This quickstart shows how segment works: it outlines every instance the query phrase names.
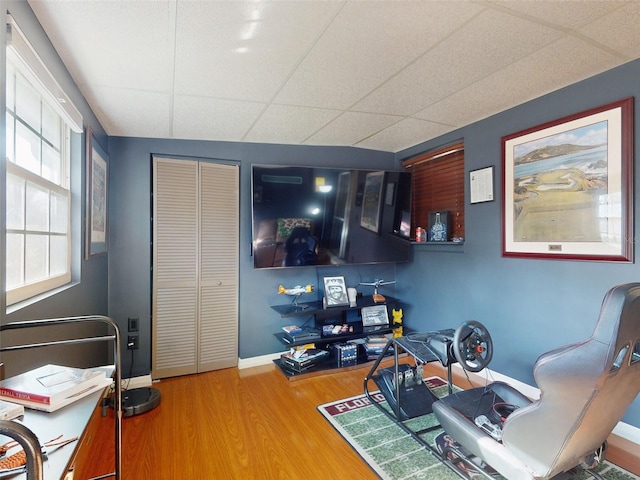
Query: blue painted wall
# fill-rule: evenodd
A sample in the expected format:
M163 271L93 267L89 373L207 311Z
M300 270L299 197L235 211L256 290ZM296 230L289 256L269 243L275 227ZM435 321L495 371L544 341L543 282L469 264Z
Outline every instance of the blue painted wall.
M128 317L140 317L140 349L123 354L124 372L133 376L149 374L151 367L151 208L152 155L237 163L240 167L240 254L239 357L248 358L283 351L285 347L272 335L283 326L292 323L292 319L282 319L269 306L291 302L291 298L277 294L278 285L292 286L311 283L317 288L323 277L338 274L345 275L348 286L354 286L361 281L371 281L377 278L393 279L396 275L396 264L342 268L336 271L333 267L304 267L284 270L280 269L254 270L251 254L251 164L309 165L381 169L398 169L394 154L353 148L292 146L239 143L166 140L113 137L109 140L110 160L110 176L109 209L110 215L109 246L109 313L125 331ZM304 296L308 300L316 300L317 293ZM393 295L393 287L387 287L386 293Z
M620 283L640 281L640 269L636 263L592 262L503 258L501 254L501 137L537 125L631 96L636 96L635 111L639 112L637 100L640 96L640 61L635 61L615 69L509 110L398 154L399 160L464 138L467 191L469 171L488 166L495 166L495 202L469 205L468 192L465 208L465 245L454 253L437 251L426 246L415 246L413 263L398 268L398 295L410 303L407 323L414 328L425 330L454 327L464 320L473 319L484 323L491 332L495 346L491 369L533 385L532 368L538 355L561 345L585 339L590 335L596 322L603 297L608 289ZM623 420L640 428L640 399L636 400ZM636 197L634 223L638 225L640 195ZM638 143L640 122L636 120L634 137ZM639 184L640 166L636 163L635 184Z

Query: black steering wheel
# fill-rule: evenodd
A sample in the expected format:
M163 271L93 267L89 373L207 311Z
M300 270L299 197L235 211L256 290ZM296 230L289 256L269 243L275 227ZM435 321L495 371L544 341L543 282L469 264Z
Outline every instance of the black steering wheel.
M471 320L463 323L455 330L451 347L454 356L464 369L473 372L478 372L485 368L491 360L493 351L492 339L487 329L479 322Z

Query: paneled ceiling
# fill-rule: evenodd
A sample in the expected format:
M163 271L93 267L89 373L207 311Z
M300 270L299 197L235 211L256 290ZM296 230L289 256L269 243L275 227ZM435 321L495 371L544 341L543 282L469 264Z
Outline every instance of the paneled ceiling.
M307 145L351 146L396 152L640 57L640 1L460 1L355 1L39 0L28 1L69 71L108 134L114 136L233 141Z

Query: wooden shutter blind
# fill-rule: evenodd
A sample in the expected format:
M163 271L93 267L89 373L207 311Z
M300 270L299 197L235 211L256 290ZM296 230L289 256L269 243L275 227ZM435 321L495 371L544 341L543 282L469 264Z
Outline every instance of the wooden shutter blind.
M450 237L464 237L464 206L465 202L464 187L464 143L458 143L436 151L428 152L406 160L401 164L412 172L412 205L411 218L412 238L415 238L415 228L419 226L428 229L428 217L430 212L449 211Z

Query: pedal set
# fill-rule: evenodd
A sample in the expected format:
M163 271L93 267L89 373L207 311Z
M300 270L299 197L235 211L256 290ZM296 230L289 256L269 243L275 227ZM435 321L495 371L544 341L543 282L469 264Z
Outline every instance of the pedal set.
M402 364L398 366L398 375L396 379L395 371L393 371L392 378L392 384L395 389L397 383L402 386L409 387L423 383L423 369L422 365L411 366L406 364Z
M428 414L432 412L431 404L438 399L431 391L424 381L423 369L421 364L414 366L407 364L399 364L396 376L396 367L381 368L372 378L391 407L392 411L397 412L399 420L404 420Z

